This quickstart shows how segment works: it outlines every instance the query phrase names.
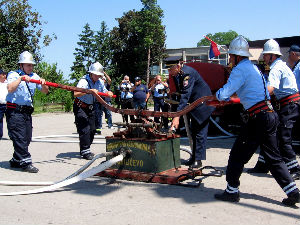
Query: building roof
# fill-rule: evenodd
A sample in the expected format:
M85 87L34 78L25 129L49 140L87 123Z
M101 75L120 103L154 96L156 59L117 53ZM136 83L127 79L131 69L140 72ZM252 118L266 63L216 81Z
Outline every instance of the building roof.
M299 45L300 45L300 36L292 36L292 37L274 38L274 40L276 40L281 48L285 47L289 47L294 44ZM263 39L265 40L248 41L250 49L251 48L263 48L264 44L270 39Z

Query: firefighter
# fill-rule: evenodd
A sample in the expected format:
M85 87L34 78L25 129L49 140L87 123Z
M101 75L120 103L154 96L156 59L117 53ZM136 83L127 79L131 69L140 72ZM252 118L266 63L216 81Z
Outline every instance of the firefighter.
M298 89L300 92L300 47L297 45L292 45L289 50L288 52L289 54L288 60L296 79Z
M7 77L7 87L8 93L6 99L6 117L9 137L13 142L14 149L13 158L9 161L11 168L21 168L25 171L31 173L37 173L39 170L32 163L32 159L28 149L32 136L32 114L34 110L33 105L34 105L33 98L36 89L38 89L44 93L48 93L48 86L45 85L45 80L40 78L36 73L33 73L35 63L32 55L29 51L25 51L20 54L18 63L19 65L19 70L10 72ZM42 84L29 83L30 79L40 80Z
M248 42L242 36L238 36L230 43L229 50L230 62L234 67L226 84L216 92L216 97L219 101L228 100L236 92L245 109L244 122L243 126L231 150L229 157L226 174L227 187L223 193L215 194L215 198L219 200L233 202L238 202L240 198L239 193L240 178L245 164L248 162L259 146L265 152L266 160L270 166L270 170L273 176L288 197L283 199L282 203L288 206L293 206L300 201L299 191L286 166L280 154L277 143L276 132L278 121L278 116L272 108L270 101L270 97L265 80L256 66L251 63Z
M75 122L79 136L80 144L80 155L85 159L89 160L93 159L94 155L91 151L90 147L93 141L96 130L95 125L95 110L93 106L96 100L92 94L88 94L80 92L74 91L74 96L75 98L73 106L73 110L75 117ZM77 87L82 88L89 89L96 93L100 92L107 93L112 98L113 93L109 91L105 88L103 80L98 78L104 75L103 66L98 62L92 64L89 68L88 74L82 77L78 82Z
M300 97L296 81L295 76L289 67L280 58L281 54L279 44L275 40L271 39L264 44L264 48L262 53L265 63L270 66L270 70L268 78L268 90L271 95L274 95L277 101L277 112L279 116L278 137L280 153L294 180L300 179L300 167L298 161L297 161L295 152L292 147L292 130L294 125L300 114L299 107L300 102ZM247 171L250 173L265 173L269 170L265 160L265 155L264 151L261 151L258 161L255 167Z
M201 97L211 95L211 91L210 88L197 71L190 67L185 65L178 64L169 69L169 79L173 79L178 90L176 91L180 92L180 102L178 106L177 111L184 109L188 103L191 103ZM188 115L191 119L191 134L193 142L192 156L189 161L185 164L190 166L190 168L198 168L202 167L202 160L206 160L207 133L208 132L209 118L214 109L213 107L208 106L201 104L191 111ZM179 125L180 117L174 117L171 124L170 130L177 129Z

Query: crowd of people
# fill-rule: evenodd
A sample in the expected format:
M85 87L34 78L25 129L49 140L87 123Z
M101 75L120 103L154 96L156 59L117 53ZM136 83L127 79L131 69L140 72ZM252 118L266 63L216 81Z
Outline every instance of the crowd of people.
M244 124L230 152L226 174L227 187L224 192L216 194L214 198L225 201L236 202L240 199L239 191L240 179L244 166L260 146L260 154L256 166L247 172L252 173L265 173L270 172L287 196L282 202L290 207L300 201L299 191L294 180L300 179L300 168L295 152L292 147L292 133L293 127L300 114L299 107L300 97L299 93L300 83L300 46L292 45L289 50L289 66L280 59L281 53L279 44L273 39L268 40L264 45L262 53L265 64L270 67L270 71L264 75L249 59L250 55L248 42L242 36L238 36L229 45L229 61L233 68L226 84L215 93L215 100L226 101L236 92L245 110L244 115ZM7 73L0 71L0 140L3 135L3 118L5 113L7 122L8 134L13 143L14 151L12 158L9 162L11 167L20 168L24 171L34 173L40 171L33 164L28 148L32 138L32 118L35 89L48 94L48 87L43 79L33 72L35 62L31 53L27 51L20 54L18 64L20 69ZM155 111L182 110L189 104L204 96L212 96L210 88L196 70L180 62L169 69L169 80L165 82L159 74L155 77L149 88L143 84L141 77L135 77L134 83L130 83L130 77L126 75L118 86L120 93L120 105L122 109L129 109L142 110L147 109L147 103L152 93ZM103 112L104 112L108 128L113 129L112 115L110 111L97 102L96 98L89 92L74 91L74 98L73 111L75 118L75 123L79 137L79 152L83 159L91 160L94 156L90 148L96 133L101 134ZM202 160L206 160L206 149L209 120L214 108L205 104L200 104L188 113L189 122L185 124L190 132L192 140L192 156L186 164L192 169L202 168ZM111 98L114 94L110 91L111 79L105 72L103 66L98 62L91 64L87 73L79 81L76 87L90 90L95 93L106 93L105 102L111 105ZM180 122L180 117L174 117L170 125L168 118L161 118L155 117L154 122L161 124L162 131L168 132L178 129ZM170 109L166 103L165 99L169 97L169 85L174 85L177 95L174 96L178 102L175 108ZM30 79L40 80L40 84L30 83ZM128 116L123 114L123 122L128 123ZM131 114L129 122L134 122L135 118Z

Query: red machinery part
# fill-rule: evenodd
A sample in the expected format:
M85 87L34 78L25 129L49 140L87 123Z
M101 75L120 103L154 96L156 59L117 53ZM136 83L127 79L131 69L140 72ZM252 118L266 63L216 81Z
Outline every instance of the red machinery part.
M57 88L60 88L68 90L82 92L86 92L82 90L82 88L73 87L65 85L54 83L46 81L45 84L45 85ZM41 81L39 80L30 79L30 82L38 84L41 84ZM98 91L98 95L105 97L109 97L109 95L105 93L99 92ZM116 95L113 95L112 98L116 98Z

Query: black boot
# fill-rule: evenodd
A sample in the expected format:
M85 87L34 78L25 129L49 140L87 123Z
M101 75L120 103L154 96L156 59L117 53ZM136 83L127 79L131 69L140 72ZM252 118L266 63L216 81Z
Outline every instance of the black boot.
M215 198L222 201L233 202L239 202L240 198L239 196L239 192L235 193L233 193L231 194L226 191L222 192L224 193L216 194L214 196Z
M287 196L289 197L284 199L283 198L282 202L284 205L289 206L295 206L295 204L300 202L300 196L299 192L295 192L297 193L293 193Z
M26 167L22 167L22 170L25 172L34 173L38 173L39 169L35 167L31 164L27 165Z
M291 177L295 180L299 180L300 178L300 169L298 168L294 168L296 169L291 169L290 171Z

